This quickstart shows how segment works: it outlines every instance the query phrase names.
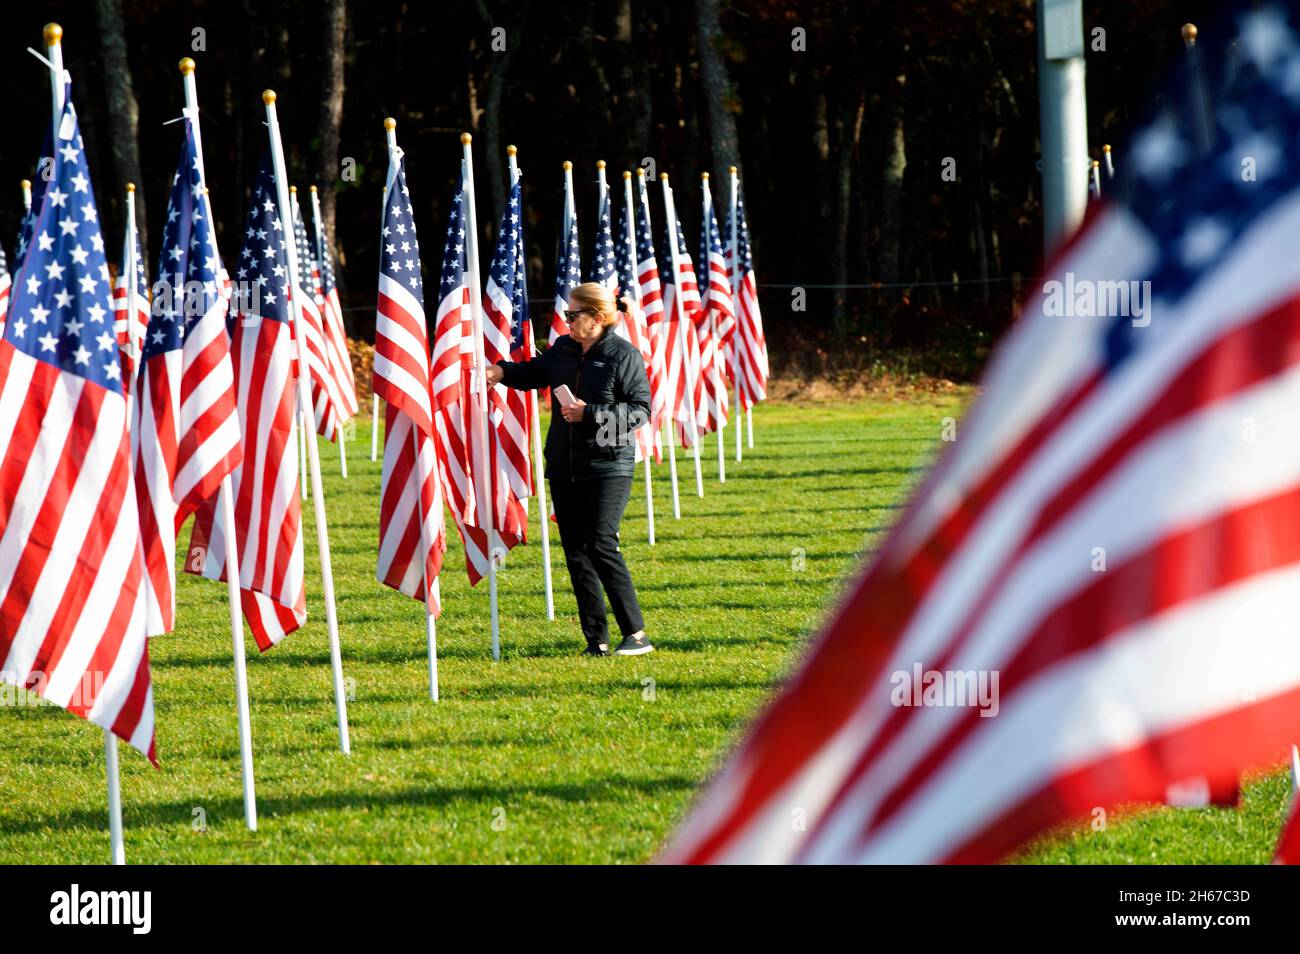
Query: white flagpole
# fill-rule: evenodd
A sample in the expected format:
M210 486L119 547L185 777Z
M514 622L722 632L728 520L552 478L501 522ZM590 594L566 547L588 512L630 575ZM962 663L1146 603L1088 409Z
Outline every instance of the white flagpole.
M306 441L311 473L311 487L322 576L323 598L327 620L340 748L344 754L350 754L350 742L328 532L317 441ZM311 420L307 389L302 385L309 381L305 342L301 323L296 245L292 238L292 219L284 157L275 103L277 95L271 89L262 93L266 112L279 207L286 237L285 248L289 271L288 281L289 307L296 334L300 386L298 392L300 414L304 420Z
M111 864L116 865L125 865L117 741L110 729L104 729L106 779L111 851ZM65 75L61 43L63 32L60 25L52 22L43 27L48 60L52 67L50 71L52 114L52 148L57 148L59 126L62 114Z
M257 831L257 816L250 708L247 680L245 644L241 606L239 559L237 548L233 493L230 477L226 475L222 480L219 492L219 502L226 541L226 569L236 695L245 817L248 830ZM213 221L207 187L197 97L194 60L187 57L180 61L179 68L182 75L186 105L184 110L190 119L200 177L204 190L204 199L210 225Z
M308 419L303 412L302 403L300 399L297 411L299 438L299 455L301 484L300 491L302 500L307 500L309 495L308 474L310 470L307 447L307 432L309 428ZM300 378L297 390L304 391L304 383ZM310 402L310 388L309 383L306 387L307 399Z
M563 164L564 176L565 202L562 226L562 242L567 246L569 233L572 225L572 221L576 214L576 204L573 186L572 163L566 159Z
M20 181L20 186L21 190L24 213L30 212L32 202L31 181L25 178Z
M626 244L626 252L632 277L632 288L626 291L633 299L638 309L642 307L638 270L635 231L635 222L630 171L624 170L623 174L624 188L624 210L623 217L625 226L623 240ZM650 545L655 545L655 532L653 498L653 487L650 454L646 453L643 457L647 513L648 541ZM654 432L652 424L643 425L647 430L652 445ZM653 344L649 338L649 328L647 323L644 330L647 337L646 343L653 349Z
M127 295L126 299L127 315L126 319L127 353L137 368L140 349L135 332L138 285L137 271L139 266L136 256L135 184L129 181L126 185L126 198L127 220L125 276ZM123 382L127 409L127 421L133 421L134 390L136 382Z
M742 429L740 423L741 405L739 384L742 371L742 346L745 340L741 332L742 323L740 302L741 286L740 265L738 259L738 225L737 221L738 205L737 201L738 191L737 166L729 166L730 193L728 222L729 226L729 234L730 272L729 277L733 298L733 308L736 314L736 329L734 335L734 348L736 373L734 395L736 418L735 433L736 439L735 450L737 463L742 461Z
M531 438L535 491L537 499L542 548L542 554L547 620L555 620L552 571L550 556L549 517L547 492L545 482L537 390L528 390L528 397L532 423ZM507 145L507 152L512 189L520 174L517 159L517 148L513 145ZM530 355L536 355L533 337L533 331L530 327L525 329ZM522 222L523 211L521 206L520 213Z
M435 593L439 584L439 579L429 580L427 574L427 563L422 559L422 572L426 593L425 599L426 635L430 699L435 702L439 702L439 689L437 655L437 634L434 608L437 604ZM421 554L427 553L428 547L426 519L422 511L423 503L422 488L417 488L417 511L419 511L421 547ZM420 472L418 464L421 454L420 432L412 427L412 437L417 464L416 474L417 480ZM434 479L440 479L435 470Z
M685 379L689 368L685 329L685 322L689 320L682 303L681 273L678 266L679 256L676 231L677 219L673 197L667 173L661 173L661 182L663 189L670 250L670 266L674 284L674 308L679 324L679 345L682 356L682 374ZM693 383L687 379L684 391L689 401L697 492L700 497L704 496L700 449L701 437L699 431ZM682 427L683 436L686 430Z
M489 492L489 473L487 415L488 409L482 317L482 308L471 144L472 136L463 132L461 139L463 153L466 230L466 254L475 363L471 386L477 391L479 410L475 424L479 433L474 476L479 515L487 520L488 526L484 528L488 545L489 571L489 587L492 659L500 659L500 644L497 581L497 554L499 547L495 530L495 500Z
M670 469L670 479L674 519L681 519L679 487L675 450L675 442L672 423L676 409L673 405L668 411L663 422L663 439L668 449ZM638 198L646 214L647 226L650 227L650 210L644 168L638 167L637 171L638 181ZM661 342L667 334L666 324L660 335ZM662 315L660 323L666 323L669 319L667 315ZM664 361L669 360L665 354Z
M717 331L716 317L710 308L707 319L713 343L716 394L725 394L725 355ZM719 483L726 483L725 465L725 446L724 433L725 423L720 406L717 406L717 433ZM710 217L713 211L709 173L706 171L701 173L701 187L703 218L702 229L707 230ZM711 285L711 240L710 247L701 250L705 258L700 264L700 269Z
M321 222L321 209L317 186L313 184L309 188L311 199L315 239L314 244L317 261L323 270L324 256L324 237ZM346 448L346 429L339 423L337 435L340 457L341 475L345 480L348 476ZM327 318L325 312L325 306L322 302L322 324L324 332L328 335ZM351 359L347 355L341 357Z
M108 808L111 849L111 865L125 865L123 830L121 807L119 762L116 736L106 728L104 735L106 774L108 794Z

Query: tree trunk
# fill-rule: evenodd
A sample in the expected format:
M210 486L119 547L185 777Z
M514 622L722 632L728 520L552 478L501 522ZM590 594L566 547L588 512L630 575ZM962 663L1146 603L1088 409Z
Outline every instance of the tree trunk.
M697 49L709 124L713 170L715 176L722 177L731 165L741 166L730 80L719 48L722 38L719 16L719 0L695 0L698 42Z
M832 327L839 338L847 338L849 331L847 290L843 287L848 283L849 228L852 205L852 172L858 153L866 102L865 93L859 93L842 106L836 121L837 147L835 183L834 214L829 252L832 269L832 282L839 287L833 289Z
M899 75L896 80L897 86L886 98L888 112L887 135L887 155L883 172L880 217L880 281L884 283L897 283L901 281L902 218L904 175L906 167L905 128L905 115L903 99L904 75Z
M501 125L504 97L510 64L522 40L522 30L528 6L527 2L516 3L510 11L506 30L504 50L493 50L491 31L502 24L501 19L489 10L484 0L479 0L477 8L484 31L489 38L484 47L488 68L483 83L483 104L479 129L482 139L479 153L484 164L487 183L487 219L493 240L499 221L498 216L506 204L508 173L504 158L505 144L501 140Z
M614 154L616 168L634 170L649 153L652 114L646 56L635 47L637 23L631 0L617 0L615 11L615 48L619 66L620 98L619 120L626 119L626 126L618 130L619 153Z
M317 129L319 147L314 179L318 186L325 241L329 242L331 256L341 264L345 262L335 239L336 194L340 174L339 153L345 82L344 72L345 62L344 48L347 22L347 0L328 0L324 8L322 54L320 58L322 73L321 101Z
M96 0L95 7L99 30L102 67L101 81L108 104L109 143L113 172L113 181L110 191L118 195L127 182L136 182L136 219L142 247L147 250L147 220L138 143L139 110L132 83L127 46L124 32L121 0Z

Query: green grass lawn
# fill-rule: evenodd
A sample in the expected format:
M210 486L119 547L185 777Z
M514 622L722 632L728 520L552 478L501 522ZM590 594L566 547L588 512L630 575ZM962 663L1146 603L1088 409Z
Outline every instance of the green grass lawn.
M368 428L349 447L350 478L339 477L336 449L322 442L345 675L353 687L351 757L338 752L314 535L307 509L308 624L249 666L261 831L253 834L243 824L225 587L180 574L177 632L152 642L160 770L123 748L123 792L127 858L130 863L318 862L577 862L634 863L648 860L668 836L697 789L791 665L843 582L890 524L938 442L942 418L960 413L958 398L758 408L755 447L718 482L715 444L705 458L706 497L696 498L690 458L680 457L683 520L672 520L667 464L656 470L657 546L647 544L644 490L638 474L622 537L657 653L635 658L580 659L581 639L557 542L554 556L557 620L545 619L539 542L515 549L500 577L502 660L490 660L486 584L470 590L455 529L442 580L444 613L438 624L442 702L427 698L422 609L373 580L380 468L368 460ZM102 863L108 853L101 732L57 708L20 706L0 711L0 862ZM1024 860L1047 862L1267 861L1285 800L1285 780L1276 774L1247 788L1244 810L1162 811L1111 821L1104 832L1064 832L1033 847Z

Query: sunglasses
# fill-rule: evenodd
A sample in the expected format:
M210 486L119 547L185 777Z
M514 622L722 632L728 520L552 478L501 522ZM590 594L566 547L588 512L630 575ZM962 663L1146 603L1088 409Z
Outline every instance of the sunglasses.
M586 314L598 314L594 309L589 309L569 310L564 310L563 314L566 322L571 323L576 320L579 316Z

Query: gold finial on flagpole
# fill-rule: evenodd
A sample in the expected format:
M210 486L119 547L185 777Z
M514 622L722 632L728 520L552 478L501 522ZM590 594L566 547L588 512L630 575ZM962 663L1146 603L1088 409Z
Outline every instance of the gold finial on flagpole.
M639 178L644 178L646 173L644 167L637 167L636 172Z
M1195 45L1198 35L1198 29L1194 23L1188 22L1181 27L1181 36L1187 46L1191 47Z
M627 170L623 170L622 177L626 180L631 178L631 172Z
M572 161L566 160L562 164L562 169L567 172L572 170Z
M732 164L729 168L729 173L734 174L738 173L738 167Z
M275 91L270 89L268 89L263 91L262 98L265 105L270 105L275 103L277 98Z
M384 129L390 131L395 129L397 124L395 119L391 117L388 117L383 120Z
M60 45L63 34L63 28L56 22L51 22L46 24L43 30L43 34L46 47Z
M596 168L599 170L605 169L606 165L605 160L601 159L596 161Z
M460 139L462 145L467 145L472 142L472 138L471 133L465 132L461 134Z
M133 194L136 190L136 185L132 182L126 182L126 189L129 194Z
M317 185L313 184L309 186L309 189L311 193L317 193Z
M669 178L667 172L662 172L659 177L661 181L667 182Z
M1102 148L1104 152L1108 153L1112 151L1112 147L1108 144L1104 144Z
M290 185L289 189L290 195L296 195L297 189L296 185Z
M25 179L20 180L20 187L25 190L29 190L31 187L31 180L23 178Z
M507 145L506 150L508 156L513 156L517 155L517 147L513 145Z
M178 66L179 70L182 75L189 75L195 72L196 65L194 60L189 57L184 57L179 61Z
M705 181L709 180L710 176L709 172L705 171L701 173L701 179Z

